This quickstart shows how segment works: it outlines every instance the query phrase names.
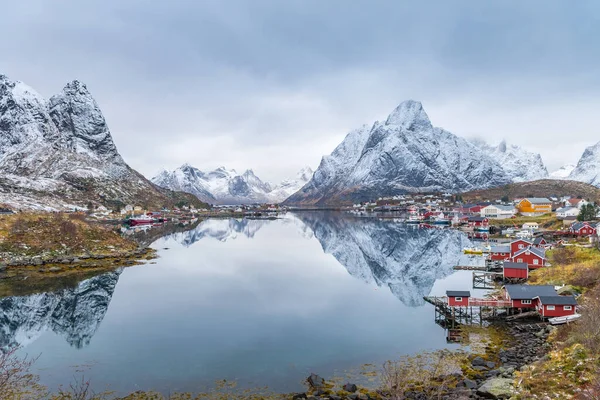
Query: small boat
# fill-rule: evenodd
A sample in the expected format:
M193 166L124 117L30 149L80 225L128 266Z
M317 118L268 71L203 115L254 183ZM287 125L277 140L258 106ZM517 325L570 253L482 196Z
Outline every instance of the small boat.
M439 218L435 218L433 222L434 224L439 225L450 225L451 221L449 219Z
M147 215L143 215L135 217L131 217L125 222L132 226L141 225L146 225L153 224L155 221L156 223L155 219Z
M481 248L473 247L467 247L463 249L463 253L466 254L478 255L482 255L483 254L483 250Z
M548 320L550 324L554 325L558 325L567 323L578 320L581 316L581 314L574 314L572 315L557 317L549 318Z

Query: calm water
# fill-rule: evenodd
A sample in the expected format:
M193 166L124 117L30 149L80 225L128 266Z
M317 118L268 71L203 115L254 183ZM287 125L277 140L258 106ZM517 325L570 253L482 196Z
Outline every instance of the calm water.
M396 222L321 213L300 213L277 220L209 220L186 232L174 233L157 239L151 245L160 251L156 263L123 269L82 281L78 287L56 292L0 299L0 346L22 345L21 352L40 356L36 366L44 384L53 388L71 381L73 376L83 371L97 389L109 388L122 393L140 389L153 389L163 391L207 389L216 379L237 379L244 385L267 385L281 391L301 390L301 379L312 371L328 377L370 362L378 365L389 359L421 350L457 346L446 344L444 329L435 324L432 306L424 303L422 296L444 293L446 289L470 289L471 272L453 272L451 267L461 262L461 249L471 244L464 234L452 230L422 229Z

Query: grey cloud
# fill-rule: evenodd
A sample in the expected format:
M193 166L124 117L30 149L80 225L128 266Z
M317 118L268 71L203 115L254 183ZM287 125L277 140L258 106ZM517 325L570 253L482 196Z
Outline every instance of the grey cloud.
M104 111L120 151L132 166L151 176L161 166L172 168L187 161L204 169L224 165L238 169L251 168L268 179L277 180L292 174L306 163L315 168L322 154L329 153L349 129L382 118L407 97L422 100L434 123L463 136L480 136L492 141L507 140L540 152L551 169L577 160L584 147L598 141L596 110L598 106L600 48L595 44L600 30L597 17L600 6L595 2L500 1L410 2L382 1L216 1L60 1L31 0L26 6L16 2L2 6L5 17L0 27L0 71L28 83L48 97L73 78L85 81ZM569 136L569 148L558 152L555 142Z

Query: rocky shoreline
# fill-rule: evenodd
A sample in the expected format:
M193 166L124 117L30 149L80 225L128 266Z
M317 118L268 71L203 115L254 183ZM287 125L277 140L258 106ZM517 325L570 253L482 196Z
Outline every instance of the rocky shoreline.
M436 396L435 399L451 400L484 399L508 399L517 393L514 387L515 373L528 365L545 357L549 350L550 346L547 342L548 335L554 328L546 323L542 323L537 320L530 320L526 322L504 322L508 335L511 339L511 343L505 343L492 354L470 356L470 366L463 368L463 372L454 376L456 384L453 388L449 389L440 397ZM352 383L345 384L340 391L333 392L330 385L320 376L313 374L307 379L309 390L291 395L291 399L336 400L389 400L398 398L382 390L372 390L358 387ZM416 390L404 392L404 396L399 398L410 400L428 400L433 398L424 392Z
M149 260L155 258L156 254L155 250L145 247L140 247L131 251L116 251L111 254L94 254L72 255L63 255L58 257L46 256L33 256L31 257L2 254L0 258L4 261L0 263L0 279L5 279L20 275L26 275L34 272L42 274L58 274L65 272L79 270L110 269L125 266L129 266L138 264L145 260Z

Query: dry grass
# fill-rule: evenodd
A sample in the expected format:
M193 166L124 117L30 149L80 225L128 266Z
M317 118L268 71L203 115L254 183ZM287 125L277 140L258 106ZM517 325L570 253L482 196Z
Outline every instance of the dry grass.
M90 224L79 214L49 213L21 213L13 215L0 216L0 252L4 252L29 256L44 254L68 255L93 254L112 254L116 248L120 251L133 251L136 247L135 243L123 238L117 233L103 226Z

